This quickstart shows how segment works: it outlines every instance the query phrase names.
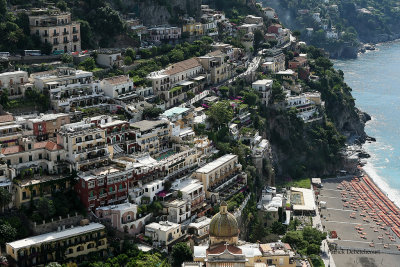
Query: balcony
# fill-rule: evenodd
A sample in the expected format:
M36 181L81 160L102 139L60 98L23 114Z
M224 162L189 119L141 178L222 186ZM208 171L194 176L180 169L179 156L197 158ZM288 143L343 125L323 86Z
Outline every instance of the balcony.
M73 38L73 42L78 42L79 40L79 38Z
M44 37L48 37L50 35L48 33L44 33L43 36Z
M69 40L67 39L63 41L64 44L69 43Z
M68 31L64 31L63 34L64 35L68 35L70 33Z
M92 196L88 198L89 201L96 200L97 196Z
M53 35L53 37L61 35L58 33L53 33L52 37Z
M79 31L75 29L74 31L73 29L73 34L75 34L79 33Z

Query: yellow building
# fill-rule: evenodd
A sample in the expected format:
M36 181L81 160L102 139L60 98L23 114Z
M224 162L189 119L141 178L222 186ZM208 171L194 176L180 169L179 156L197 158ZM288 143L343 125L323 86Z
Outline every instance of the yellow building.
M41 265L43 266L51 262L80 262L84 260L86 255L93 252L104 252L107 248L107 239L104 225L97 223L92 223L88 225L73 227L59 231L31 237L9 243L6 243L6 254L16 262L17 266L32 266Z
M142 120L142 121L131 123L130 127L137 130L136 137L138 146L140 146L140 152L147 152L151 155L157 155L161 151L168 148L168 145L171 133L170 132L170 128L169 121L165 120L150 121L148 120Z
M194 35L197 36L201 35L200 36L204 34L203 27L203 25L202 24L198 22L192 21L187 24L183 25L182 30L183 33L188 32L190 36Z
M43 43L47 43L51 44L53 52L61 50L65 52L81 51L80 28L80 23L78 22L72 21L70 12L62 12L56 9L52 10L44 9L33 9L29 17L29 25L31 33L37 35Z
M246 173L242 172L242 167L238 160L238 156L233 154L227 154L211 162L196 170L193 174L193 178L197 179L203 183L204 189L207 198L211 200L212 204L228 198L243 188L247 183L247 177Z
M66 176L58 175L33 175L33 177L26 176L26 179L22 180L14 179L14 203L17 208L20 208L23 204L28 205L32 199L34 201L38 200L41 197L51 197L52 192L59 190L64 190L70 188L71 185Z

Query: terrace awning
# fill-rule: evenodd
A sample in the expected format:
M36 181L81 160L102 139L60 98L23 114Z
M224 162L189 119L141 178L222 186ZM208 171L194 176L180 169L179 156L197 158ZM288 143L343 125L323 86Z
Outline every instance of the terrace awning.
M179 85L183 86L187 86L195 83L191 81L184 81L179 84Z
M199 76L192 79L196 81L200 81L206 78L203 76Z

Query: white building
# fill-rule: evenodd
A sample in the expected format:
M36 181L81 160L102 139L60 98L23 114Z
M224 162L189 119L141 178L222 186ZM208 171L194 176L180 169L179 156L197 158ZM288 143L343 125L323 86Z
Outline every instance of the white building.
M136 95L134 91L134 84L132 80L130 79L128 75L119 75L121 76L116 76L108 78L103 79L100 83L100 87L106 96L115 99L125 96L130 95L133 93Z
M252 83L252 88L256 90L262 94L262 103L267 106L271 95L271 91L273 82L273 80L263 79L265 80L259 80Z
M267 7L263 9L264 15L269 19L273 19L277 18L276 13L274 9L270 7Z
M151 182L144 185L143 186L144 191L143 196L148 197L150 202L154 201L156 197L156 194L164 190L164 182L161 180L155 180Z
M193 222L188 225L188 233L193 235L199 238L202 238L208 236L209 231L209 227L211 220L212 219L204 216L199 218L198 218Z
M122 57L120 52L106 51L99 51L96 58L96 63L100 66L108 68L111 68L115 66L117 67L121 67L123 64L123 62Z
M193 215L195 214L197 210L201 209L204 205L205 196L205 192L203 188L203 184L199 180L193 179L189 177L184 177L186 178L179 179L175 181L174 182L171 187L172 190L176 191L180 191L182 194L182 199L183 199L189 202L191 207L191 211Z
M103 101L104 95L100 88L99 82L95 81L93 77L93 73L85 71L62 67L57 69L57 70L32 74L30 78L34 81L34 86L40 90L50 95L51 104L54 109L60 112L68 112L73 108L80 106L85 106L85 107L99 104Z
M191 216L191 209L190 202L186 200L175 199L175 200L165 203L165 207L166 207L168 213L167 220L176 223L181 223L187 221Z
M162 221L158 223L154 222L145 226L145 235L151 238L152 238L153 242L160 246L167 246L174 242L183 236L184 234L181 229L181 225L176 223L166 221Z
M329 39L338 39L338 33L336 31L330 30L326 32L326 37Z
M13 71L15 72L10 72L0 73L0 88L1 90L6 89L8 90L8 95L10 98L14 98L23 97L25 93L25 90L30 89L32 89L33 85L29 82L28 77L28 73L25 71Z
M318 23L322 22L321 21L320 13L313 13L312 16L314 20Z

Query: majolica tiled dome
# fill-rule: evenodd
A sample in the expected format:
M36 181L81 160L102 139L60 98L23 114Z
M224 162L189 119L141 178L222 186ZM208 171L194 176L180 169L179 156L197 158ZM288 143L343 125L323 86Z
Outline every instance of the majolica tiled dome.
M220 212L215 215L214 216L210 222L209 233L210 236L219 238L234 237L238 236L239 234L238 224L236 219L232 214L227 211L227 204L223 201L220 206Z

